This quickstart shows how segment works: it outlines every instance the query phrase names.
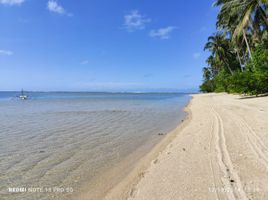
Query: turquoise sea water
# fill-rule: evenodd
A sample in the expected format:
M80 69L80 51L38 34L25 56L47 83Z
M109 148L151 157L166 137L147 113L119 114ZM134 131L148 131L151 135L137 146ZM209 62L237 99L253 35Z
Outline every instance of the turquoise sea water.
M99 184L100 190L104 184L108 184L109 180L105 181L101 185L98 179L103 173L117 166L122 160L126 159L134 152L142 148L149 150L162 138L158 133L166 133L175 128L185 114L183 109L190 99L190 95L177 93L167 94L150 93L144 94L118 93L41 92L26 92L30 99L23 101L18 99L19 92L0 92L0 199L76 199L75 197L86 185L91 186ZM13 192L13 188L22 188L20 192ZM139 156L135 157L137 161Z

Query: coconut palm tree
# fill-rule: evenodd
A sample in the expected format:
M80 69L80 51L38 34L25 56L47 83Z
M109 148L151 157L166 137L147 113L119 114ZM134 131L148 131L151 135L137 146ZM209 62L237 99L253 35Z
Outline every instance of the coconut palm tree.
M251 49L248 40L247 36L247 32L250 30L256 38L260 39L261 25L264 29L268 29L268 19L265 11L267 10L268 0L218 0L213 4L216 6L221 6L220 12L218 16L218 20L217 24L218 26L229 30L232 34L232 39L243 35L248 51L250 59L251 57Z
M203 68L203 75L204 81L200 88L203 91L211 92L216 90L231 91L242 91L253 92L260 89L256 86L252 87L248 84L257 80L267 85L267 78L265 80L258 76L250 76L257 72L249 69L259 68L259 66L266 66L265 60L268 47L268 0L215 0L215 6L220 6L220 11L217 18L217 33L209 37L204 49L209 50L211 54L206 61L208 65L207 67ZM254 52L254 61L249 62L252 57L251 52ZM242 73L233 73L239 69ZM246 66L249 70L243 71ZM256 64L257 61L261 61L260 62Z
M240 24L236 24L238 29L242 29L247 24L249 19L256 15L256 13L258 13L260 18L262 19L267 29L268 27L268 19L265 11L267 10L268 2L268 0L215 0L217 1L213 4L216 6L221 6L221 9L219 15L225 16L228 15L230 16L235 15L239 16L238 20Z
M209 50L212 54L212 58L211 56L210 61L212 61L211 59L217 60L218 64L220 62L223 64L220 66L224 66L227 67L228 71L233 75L233 71L230 66L230 64L228 61L228 59L232 53L230 50L230 45L229 47L230 40L229 40L224 37L226 36L221 33L217 33L208 38L208 42L206 44L204 48L204 50Z
M206 81L210 80L212 75L211 76L211 72L209 68L209 67L204 67L203 70L203 77L205 81Z
M206 63L207 63L209 67L208 68L210 69L211 75L212 78L216 77L216 76L222 68L222 67L224 64L216 57L212 55L210 55L206 61Z

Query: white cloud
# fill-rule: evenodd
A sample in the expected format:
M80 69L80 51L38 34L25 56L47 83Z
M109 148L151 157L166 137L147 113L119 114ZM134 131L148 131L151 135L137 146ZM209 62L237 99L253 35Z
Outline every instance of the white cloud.
M146 24L151 22L151 19L147 18L144 16L140 14L138 10L133 10L128 14L124 16L124 21L125 19L124 25L127 30L131 32L133 31L140 30L144 29Z
M81 65L85 65L89 63L89 61L88 60L84 60L80 62Z
M6 50L0 50L0 55L5 56L12 56L14 53L12 51Z
M197 52L193 54L193 58L195 59L199 59L201 55L199 52Z
M54 0L49 0L47 4L47 7L50 12L58 13L59 14L63 14L61 15L65 14L69 16L73 16L72 14L67 12L62 6L58 4L58 2Z
M157 30L151 30L149 34L150 37L159 37L161 39L169 39L170 37L171 32L172 32L176 29L178 28L174 26L169 26L165 28L161 28Z
M22 4L25 0L0 0L1 5L2 4L9 5L18 5Z

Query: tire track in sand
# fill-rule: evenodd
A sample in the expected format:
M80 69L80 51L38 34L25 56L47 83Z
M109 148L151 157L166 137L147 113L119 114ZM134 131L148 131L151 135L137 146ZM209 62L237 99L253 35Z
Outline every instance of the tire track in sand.
M267 147L265 145L262 141L261 139L255 132L248 124L243 118L237 115L233 115L234 122L237 124L242 134L243 132L245 136L248 142L248 143L252 150L260 161L264 166L268 172L268 154L267 156L268 151Z
M213 165L213 155L212 144L214 136L213 135L215 134L213 134L215 127L215 121L214 116L211 122L210 130L210 134L209 146L210 156L210 168L212 173L213 179L213 185L214 189L216 189L215 191L214 191L216 199L216 200L220 200L221 199L219 195L218 190L215 188L217 188L216 180L215 171ZM212 111L213 110L209 111L212 112Z
M243 188L240 178L234 168L226 145L226 140L224 132L223 121L220 115L216 112L214 108L212 106L212 112L214 113L216 126L215 125L215 130L216 150L217 152L218 164L221 170L224 175L221 179L226 194L228 199L233 200L239 199L246 200L248 199L246 194Z

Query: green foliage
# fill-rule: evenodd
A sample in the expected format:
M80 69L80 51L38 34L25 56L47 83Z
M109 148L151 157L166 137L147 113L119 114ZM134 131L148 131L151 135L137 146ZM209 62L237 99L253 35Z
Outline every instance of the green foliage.
M268 92L268 74L267 72L265 73L257 71L255 72L246 71L244 72L240 72L236 74L237 75L231 77L230 82L231 83L229 87L228 88L229 92L236 93L248 94L253 95L263 94Z
M228 88L229 80L231 75L224 70L221 70L215 78L215 92L228 92Z
M247 93L255 94L255 95L264 93L268 93L268 42L264 42L264 44L262 45L257 46L257 47L253 54L252 59L248 64L246 73L250 74L252 79L251 81L250 79L250 91L247 91Z
M206 80L206 82L205 80L201 86L200 84L200 91L205 92L211 92L215 91L215 85L213 80Z
M268 93L268 15L268 1L251 1L243 0L239 1L233 0L216 0L214 6L220 6L217 23L218 32L212 36L209 37L205 47L211 54L207 60L207 67L203 68L203 75L204 79L203 83L200 87L200 90L204 92L222 92L248 94L255 95Z
M261 71L267 71L268 69L268 41L264 41L263 44L257 46L253 54L252 60L248 63L248 68L252 69L250 70Z
M228 91L231 93L235 93L250 94L254 94L253 90L255 89L255 84L254 75L253 73L248 71L243 71L245 72L237 72L234 76L230 77L229 82L230 80L230 86L229 84Z
M246 70L242 72L238 71L231 75L227 72L225 70L221 70L215 78L214 80L210 80L209 82L205 82L202 84L201 91L212 92L220 92L237 93L255 95L261 94L268 93L268 48L264 49L263 44L257 47L252 56L252 60L246 65ZM213 82L213 87L208 83Z

